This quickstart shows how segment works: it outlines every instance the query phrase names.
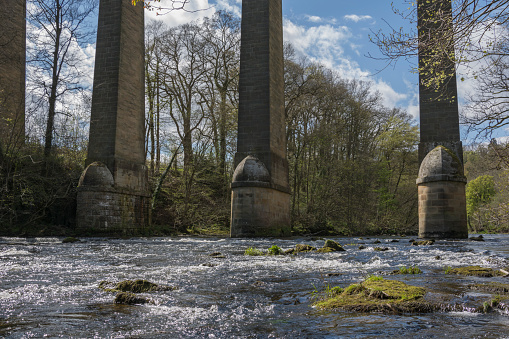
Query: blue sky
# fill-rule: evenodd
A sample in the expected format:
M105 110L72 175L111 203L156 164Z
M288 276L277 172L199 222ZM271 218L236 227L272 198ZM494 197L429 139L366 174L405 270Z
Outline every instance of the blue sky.
M398 30L402 26L406 32L412 29L406 21L392 11L391 1L383 0L312 0L283 0L284 38L294 46L297 52L336 71L345 78L371 81L373 89L381 93L385 106L403 108L418 121L419 112L418 99L418 77L410 71L418 60L411 60L412 64L402 59L393 67L387 67L384 61L367 57L368 54L377 57L382 57L377 47L369 41L369 35L381 29L388 33L391 26ZM190 0L189 9L199 11L192 13L177 11L156 17L173 26L212 15L216 10L229 10L240 17L242 0ZM460 101L460 110L464 98L474 91L474 80L471 78L458 83L458 93ZM393 0L395 8L405 11L409 5L407 0ZM508 135L508 130L499 130L493 137L502 137ZM462 126L462 137L466 143L470 143L466 138L466 127ZM147 19L156 18L155 13L147 13ZM460 68L458 73L462 77L464 69ZM170 0L162 0L162 5Z
M350 1L340 0L283 0L284 32L285 40L293 44L297 52L325 65L335 70L344 77L350 79L359 79L373 82L373 88L379 91L382 95L386 106L393 107L402 107L415 117L418 117L418 105L417 76L410 72L411 65L403 60L397 63L396 68L391 67L384 69L386 62L367 58L368 54L380 56L377 47L368 40L371 30L375 31L388 28L386 21L395 27L407 24L393 12L389 1L371 0ZM216 9L225 9L233 12L240 16L241 10L241 0L191 0L189 9L208 9L190 14L177 11L157 17L171 25L175 25L202 17L211 15ZM152 18L156 15L148 13L147 18ZM404 6L403 0L399 3Z

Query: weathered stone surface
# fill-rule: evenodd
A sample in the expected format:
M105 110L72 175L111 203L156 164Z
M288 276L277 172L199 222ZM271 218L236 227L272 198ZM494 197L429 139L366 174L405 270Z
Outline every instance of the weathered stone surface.
M423 84L428 80L425 74L419 74L420 131L419 160L422 161L427 154L438 145L443 145L452 150L462 161L462 147L460 139L456 76L455 66L452 59L443 61L444 74L448 75L438 89L428 87ZM427 13L433 13L438 5L442 11L451 12L451 0L440 1L418 0L418 18L419 36L422 41L437 39L436 34L437 28L443 29L444 22L437 23ZM419 54L419 67L424 67L431 52L420 47ZM449 55L455 55L452 43Z
M287 236L291 234L290 225L290 194L266 187L246 186L248 187L237 187L232 189L231 228L231 237L242 237Z
M87 185L88 186L95 186L114 187L114 181L113 176L107 166L101 162L97 161L89 165L82 174L79 181L79 186Z
M132 230L144 228L149 222L150 216L147 169L145 165L144 140L144 19L143 6L132 6L131 0L101 0L99 8L97 45L88 154L86 162L88 166L82 177L78 190L77 223L78 229L92 228L106 230Z
M427 71L419 73L420 133L419 158L421 165L417 181L419 193L419 236L425 238L468 238L468 232L466 219L465 188L466 179L463 173L463 152L460 137L456 74L453 58L447 59L442 58L441 66L446 76L437 87L433 88L426 84L430 79ZM419 40L419 68L425 69L437 52L425 47L443 38L442 29L452 29L452 9L451 0L436 1L418 0L417 5ZM450 21L444 20L436 21L433 16L438 10L450 16ZM454 46L451 42L447 51L448 55L454 56Z
M4 150L7 147L15 147L20 145L24 142L25 124L25 69L26 25L25 21L26 5L26 0L2 0L0 14L0 150Z
M265 185L265 187L270 187L270 183L271 179L270 175L267 169L263 163L258 159L252 156L248 156L240 162L235 171L233 175L232 182L232 187L252 184L257 185Z
M238 138L235 159L236 169L232 183L231 237L290 236L290 199L288 179L288 163L286 159L286 140L284 106L284 87L282 13L282 0L242 0L242 19L241 60L239 86Z
M417 181L417 184L434 181L453 181L466 182L466 178L464 175L463 165L461 161L454 152L441 145L436 147L426 155L421 164Z
M463 166L459 158L451 151L442 146L438 146L428 154L422 162L417 181L418 189L419 235L422 238L467 238L468 234L466 208L466 198L465 191L466 179L463 174Z

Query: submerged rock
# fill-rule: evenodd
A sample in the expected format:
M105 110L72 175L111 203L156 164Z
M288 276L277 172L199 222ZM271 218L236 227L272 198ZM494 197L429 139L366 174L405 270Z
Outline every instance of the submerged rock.
M474 241L479 241L483 242L485 241L482 235L477 236L479 237L473 237L469 238L469 240Z
M504 276L505 274L503 272L489 268L486 268L478 266L466 266L468 267L451 268L446 271L447 274L453 274L466 276L489 277Z
M383 247L376 247L375 246L374 251L387 251L390 249L386 247L381 248Z
M136 294L128 292L119 292L116 296L114 302L118 304L126 304L130 305L139 304L145 304L150 302L150 299L138 296Z
M433 245L435 242L435 240L425 240L421 241L413 241L412 244L414 246L420 246Z
M144 280L139 279L137 280L126 280L118 283L114 283L109 281L101 281L97 287L108 292L126 292L139 293L157 291L171 291L177 288L170 286L161 286L151 282Z
M509 284L506 284L494 282L489 282L491 283L477 284L469 285L468 287L473 290L484 292L493 293L501 295L505 295L509 294Z
M295 247L295 251L296 253L303 252L307 252L314 251L317 249L314 247L309 245L301 244L297 244Z
M329 310L339 309L357 312L379 312L392 314L397 313L428 313L437 310L437 306L422 300L426 292L424 288L408 285L399 281L385 280L381 277L373 276L358 284L353 284L344 289L340 289L340 293L332 294L323 300L313 304L320 309Z
M362 250L366 248L366 247L362 245L357 248L360 250Z
M318 253L327 253L339 251L345 251L345 249L338 243L332 240L328 239L326 239L323 247L317 250Z

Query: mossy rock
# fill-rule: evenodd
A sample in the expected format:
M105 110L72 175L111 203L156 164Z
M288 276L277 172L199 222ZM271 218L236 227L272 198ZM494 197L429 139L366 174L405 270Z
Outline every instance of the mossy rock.
M328 239L327 239L324 244L323 249L331 249L331 251L345 251L345 249L338 243L332 240Z
M127 292L138 293L158 291L171 291L176 289L175 287L167 286L161 286L151 282L144 280L138 279L140 280L127 280L117 283L116 284L108 281L101 281L99 284L99 288L108 292Z
M286 250L284 252L285 255L291 255L296 253L295 249L293 248Z
M116 296L114 302L118 304L125 304L129 305L140 304L145 304L150 302L151 301L147 298L141 297L136 295L136 294L128 292L119 292Z
M296 253L303 252L309 252L314 251L317 249L314 247L309 245L303 244L297 244L295 247L295 251Z
M64 239L63 238L62 243L71 243L80 242L80 240L74 237L68 237Z
M447 271L448 274L453 274L465 276L490 277L503 276L506 275L499 270L495 270L490 268L486 268L478 266L468 266L466 267L453 268Z
M403 313L428 313L437 310L436 306L423 300L426 290L419 287L408 285L402 282L393 280L386 280L380 277L371 277L361 283L350 285L339 294L313 304L317 307L324 310L329 310L340 309L349 311L362 312Z
M380 240L376 240L372 243L375 244L379 244L382 242Z
M383 247L376 247L375 246L374 251L387 251L390 249L386 247L381 248Z
M414 246L422 246L433 245L435 242L435 240L425 240L421 241L413 241L412 244Z
M468 287L473 290L478 291L485 292L502 295L506 295L509 294L509 284L506 284L494 282L489 282L491 283L469 285Z
M362 245L357 248L360 250L366 249L366 247Z
M480 236L474 237L469 238L469 240L474 241L484 242L485 241L482 235L478 235Z

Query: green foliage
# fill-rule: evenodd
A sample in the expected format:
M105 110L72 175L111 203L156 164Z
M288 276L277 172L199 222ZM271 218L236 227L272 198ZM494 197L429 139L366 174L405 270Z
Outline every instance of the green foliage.
M260 250L255 248L249 247L249 248L245 250L244 255L253 256L262 256L264 255L263 251Z
M489 203L492 200L496 193L494 179L494 177L490 175L483 175L469 182L466 188L467 214L470 215L478 209L481 205Z
M74 150L63 148L54 149L54 153L48 158L44 158L42 146L35 143L28 143L17 151L5 154L0 159L0 229L2 235L59 235L72 234L76 208L76 188L83 169L84 150L78 148Z
M444 273L447 274L451 274L452 268L451 266L447 266L445 267L444 268Z
M403 266L399 268L399 274L421 274L422 272L417 266L409 267L407 267Z
M282 255L283 253L282 249L276 245L272 245L268 250L268 255Z
M383 279L383 277L379 276L371 275L364 281L382 281Z
M490 214L488 206L497 194L495 184L494 177L490 175L482 175L471 181L467 184L466 191L467 214L469 225L472 231L477 232L482 231L484 228L489 227L489 214Z

